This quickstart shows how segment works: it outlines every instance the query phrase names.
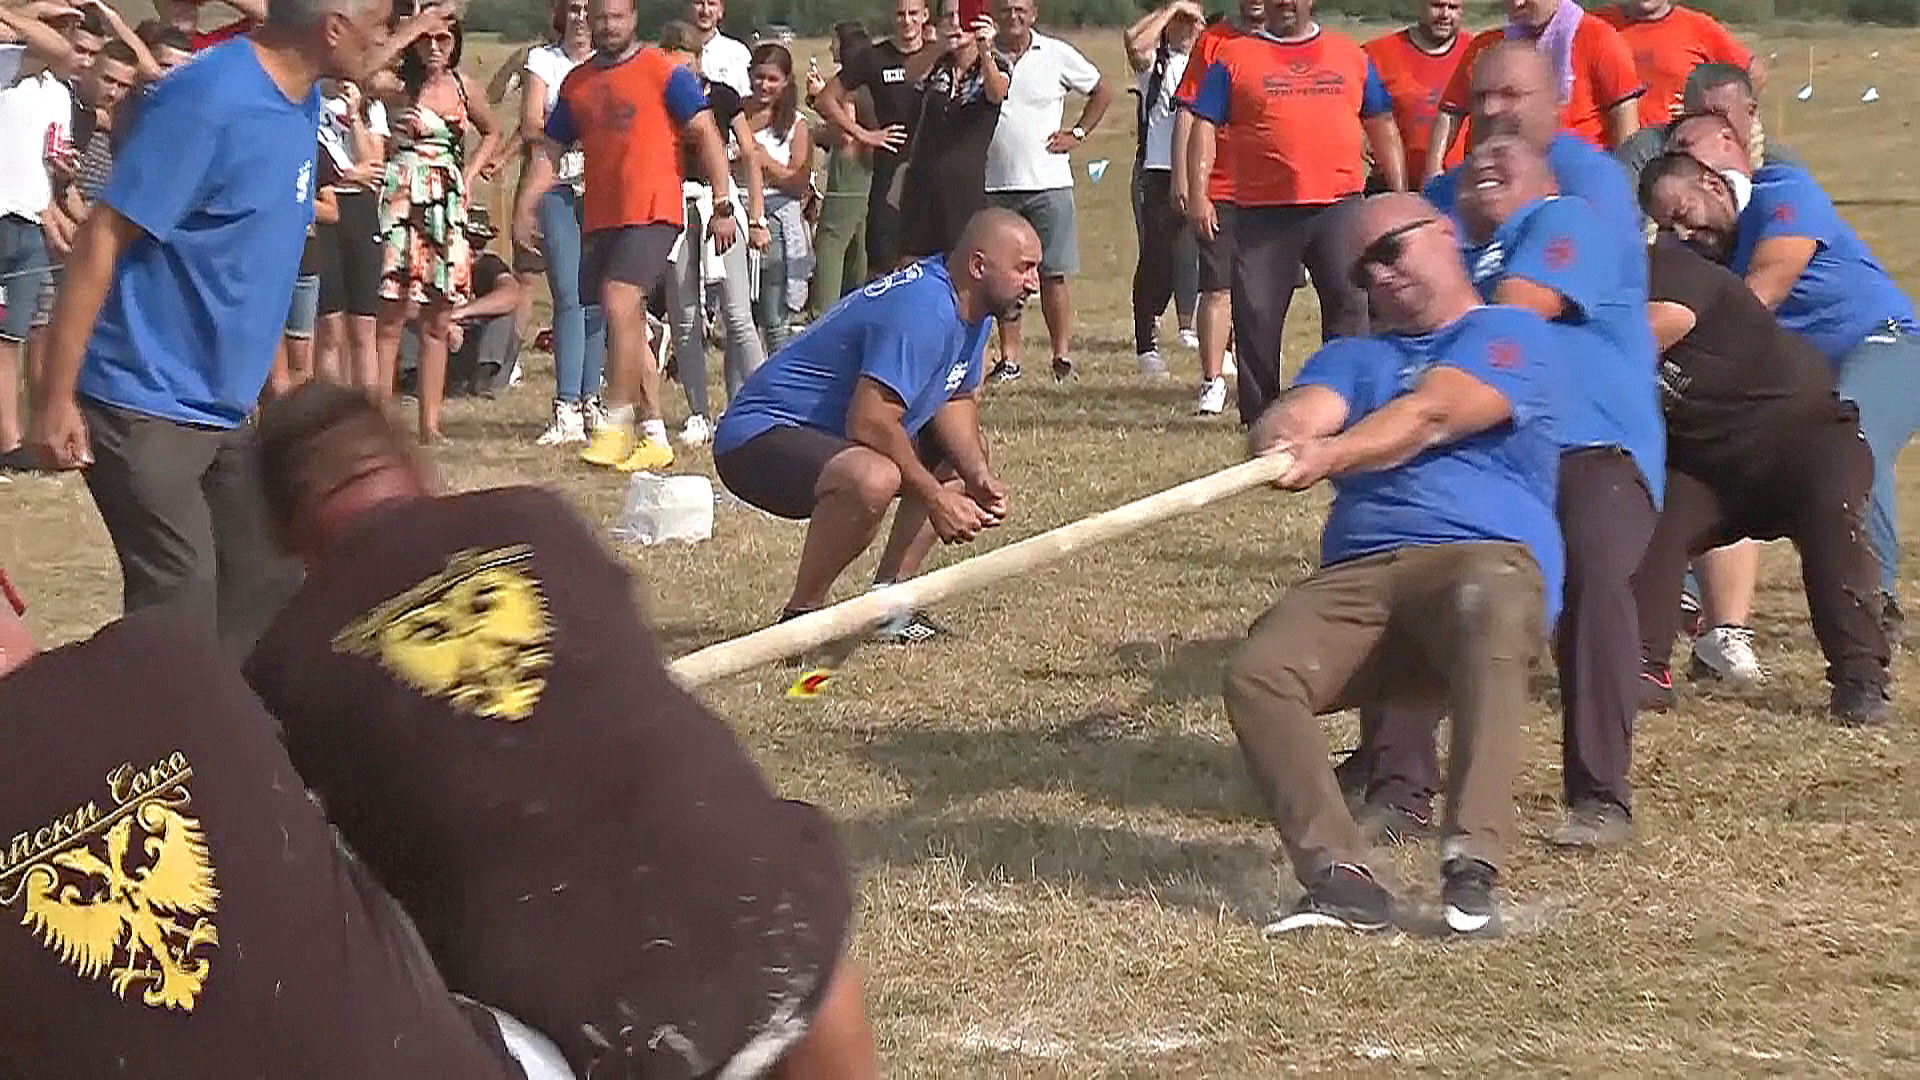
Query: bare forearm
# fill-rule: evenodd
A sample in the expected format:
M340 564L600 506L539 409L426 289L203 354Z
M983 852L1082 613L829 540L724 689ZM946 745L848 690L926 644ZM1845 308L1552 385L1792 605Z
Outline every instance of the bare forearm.
M984 436L980 428L977 399L973 395L953 400L936 412L932 420L933 429L947 458L963 481L978 486L991 476Z
M723 144L710 113L706 113L703 122L696 125L699 154L703 169L709 181L716 204L725 201L732 195L731 178Z
M1102 120L1111 102L1111 91L1104 82L1097 84L1088 96L1077 125L1086 132L1092 132Z
M1421 173L1418 179L1422 182L1441 173L1448 148L1458 128L1459 118L1442 110L1434 119L1425 160L1420 165Z
M516 205L516 217L526 217L533 215L540 200L553 185L556 174L554 158L563 151L554 143L547 139L530 160L527 169L523 172L520 190Z
M1373 151L1375 161L1389 190L1399 192L1408 190L1407 162L1403 142L1390 113L1370 119L1367 124L1367 132Z
M520 287L509 276L487 293L460 308L455 314L456 319L488 318L513 314L518 310L522 297Z
M1468 435L1445 404L1428 395L1416 392L1395 399L1326 442L1332 458L1328 476L1381 471L1399 466L1425 451Z
M1197 197L1207 190L1208 179L1214 164L1216 148L1216 128L1212 123L1196 116L1191 123L1187 161L1187 184L1190 197Z

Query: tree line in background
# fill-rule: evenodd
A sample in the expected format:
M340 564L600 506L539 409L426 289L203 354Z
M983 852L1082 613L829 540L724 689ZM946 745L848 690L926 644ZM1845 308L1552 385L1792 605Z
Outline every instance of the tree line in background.
M725 22L728 33L747 41L775 26L785 26L800 36L823 37L836 22L852 19L863 23L877 36L887 32L891 0L729 0ZM1778 21L1843 21L1891 26L1920 26L1920 0L1688 0L1688 4L1734 24L1757 24ZM547 34L547 5L538 0L471 0L467 25L474 30L495 32L513 40L535 40ZM1044 25L1058 27L1117 27L1126 25L1152 6L1136 0L1043 0L1041 20ZM1323 10L1370 21L1389 22L1412 17L1416 0L1329 0ZM685 0L640 0L638 10L641 33L650 36L671 18L684 17ZM1489 25L1499 20L1501 5L1474 1L1469 4L1469 25ZM1209 10L1226 8L1219 0L1211 0Z

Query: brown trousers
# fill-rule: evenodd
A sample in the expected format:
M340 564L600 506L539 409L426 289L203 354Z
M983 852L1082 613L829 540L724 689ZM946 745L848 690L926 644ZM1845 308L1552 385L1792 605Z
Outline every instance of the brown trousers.
M1336 782L1320 714L1382 701L1447 705L1453 718L1442 858L1466 856L1499 866L1514 827L1513 785L1518 766L1520 725L1526 703L1528 666L1544 644L1543 584L1538 566L1521 544L1484 542L1405 547L1324 568L1297 585L1255 623L1225 675L1225 699L1243 754L1278 827L1296 874L1304 884L1334 862L1366 863L1368 849Z

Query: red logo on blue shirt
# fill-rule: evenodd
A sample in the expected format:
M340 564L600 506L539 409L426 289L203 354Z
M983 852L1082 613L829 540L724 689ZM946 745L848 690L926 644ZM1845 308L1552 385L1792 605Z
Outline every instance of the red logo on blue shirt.
M1488 361L1490 366L1497 370L1518 370L1522 364L1522 351L1517 343L1509 339L1500 338L1490 341L1488 345Z
M1576 246L1572 237L1563 235L1552 238L1544 249L1544 259L1548 268L1555 270L1564 270L1573 265L1576 255Z

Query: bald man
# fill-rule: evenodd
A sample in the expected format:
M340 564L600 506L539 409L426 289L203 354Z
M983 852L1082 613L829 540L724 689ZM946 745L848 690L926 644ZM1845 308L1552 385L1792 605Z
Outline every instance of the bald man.
M989 318L1013 319L1039 288L1040 240L1031 225L1011 211L991 207L972 216L952 254L921 259L850 294L750 376L719 422L714 442L717 471L725 486L744 501L783 518L810 521L796 578L782 618L821 607L836 579L873 541L891 503L902 504L876 574L876 586L914 574L935 541L962 543L1000 522L1007 512L1007 491L990 469L976 404ZM888 623L881 634L907 644L938 632L917 612Z
M1389 331L1331 342L1310 358L1290 389L1255 423L1251 451L1294 455L1279 485L1297 491L1330 480L1335 498L1322 536L1321 565L1258 620L1228 668L1224 696L1242 751L1274 819L1306 895L1267 932L1326 927L1370 932L1392 924L1392 896L1369 867L1369 845L1342 799L1317 715L1378 701L1450 705L1453 717L1448 800L1442 840L1442 898L1446 923L1456 933L1487 933L1500 925L1494 889L1514 824L1513 788L1529 664L1559 603L1562 551L1554 507L1559 446L1551 430L1560 395L1546 322L1524 309L1482 305L1461 262L1455 224L1418 196L1383 194L1361 206L1350 249L1361 252L1349 272Z

